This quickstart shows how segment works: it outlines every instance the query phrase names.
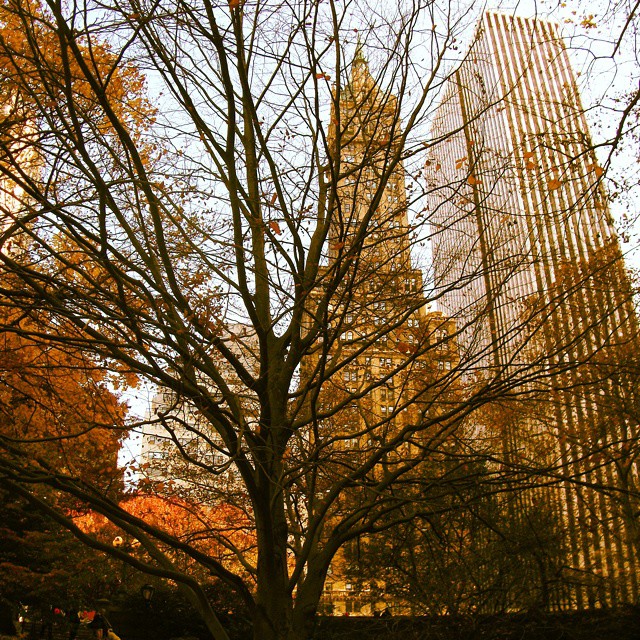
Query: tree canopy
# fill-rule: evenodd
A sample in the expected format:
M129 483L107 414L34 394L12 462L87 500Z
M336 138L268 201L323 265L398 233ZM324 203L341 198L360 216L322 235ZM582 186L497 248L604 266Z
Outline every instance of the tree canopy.
M330 565L348 542L464 508L473 484L475 499L533 487L541 475L553 486L573 477L561 461L540 470L531 460L504 458L499 451L479 444L473 414L501 399L544 391L553 375L542 356L519 368L486 366L486 354L464 346L462 326L426 310L446 293L436 287L427 262L431 215L424 203L432 188L423 170L426 152L456 132L430 139L427 124L439 102L468 21L464 8L429 0L383 7L365 2L223 3L131 0L114 3L10 0L1 7L0 70L4 104L0 156L3 193L0 232L0 305L8 359L18 346L26 364L13 386L27 401L2 400L12 431L1 436L0 483L46 512L83 542L151 575L176 582L195 604L216 640L227 637L206 595L206 578L214 576L242 598L252 618L255 638L289 640L308 637ZM123 433L122 408L107 390L134 377L164 389L171 400L148 421L160 427L215 508L223 504L251 529L250 545L224 518L201 520L202 529L183 529L126 507L104 482L104 459L90 453ZM127 539L140 542L134 555L97 536L39 493L41 487L107 518ZM532 303L517 330L528 333L546 312ZM236 480L227 500L219 489L219 479L231 469ZM204 448L202 455L185 444L184 431ZM464 169L459 181L470 186L475 176ZM239 322L248 328L242 336L228 330Z

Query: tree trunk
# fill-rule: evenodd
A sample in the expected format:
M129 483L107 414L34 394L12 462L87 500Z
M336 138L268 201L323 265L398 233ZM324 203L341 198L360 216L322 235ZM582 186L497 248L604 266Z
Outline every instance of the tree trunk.
M293 599L289 586L287 546L288 529L281 495L271 496L269 488L265 493L262 505L269 505L269 508L264 510L256 509L256 521L258 549L256 605L253 617L253 635L256 640L288 640L292 624ZM265 483L269 483L268 478Z
M318 602L322 591L323 579L318 576L312 579L308 576L298 587L295 599L295 604L289 588L288 576L286 572L275 571L270 575L258 580L258 590L256 596L256 609L253 622L253 640L308 640L312 637L313 633ZM271 564L272 569L276 568Z
M257 604L253 621L253 634L254 640L291 640L297 636L292 635L293 629L293 616L292 599L286 587L281 580L275 580L259 581L258 585L266 585L258 587Z
M202 590L192 588L186 585L179 585L179 589L184 594L199 613L207 628L215 640L229 640L228 634L221 624L216 614Z

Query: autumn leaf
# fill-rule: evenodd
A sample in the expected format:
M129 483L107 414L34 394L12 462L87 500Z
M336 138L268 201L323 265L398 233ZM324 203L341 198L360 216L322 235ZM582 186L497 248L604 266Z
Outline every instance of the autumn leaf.
M456 170L458 170L462 168L467 159L466 155L464 158L459 158L461 159L456 160L455 166Z
M441 170L441 164L439 163L437 163L435 167L435 171L437 172Z
M600 178L604 173L604 169L595 163L592 163L587 166L587 170L595 173L597 178Z
M336 251L338 251L345 247L345 242L335 242L334 244L333 242L332 248Z
M597 27L597 23L594 20L594 15L589 15L584 17L584 18L580 23L581 26L586 29L592 29Z
M277 193L274 193L272 196L270 203L272 205L274 205L277 199Z
M408 343L404 342L398 342L397 347L398 351L399 351L404 354L410 353L411 349Z
M560 180L556 178L553 178L547 181L547 185L550 191L552 191L556 190L560 188L562 184Z
M269 226L274 233L278 235L282 233L278 222L274 220L270 220L269 222Z
M530 159L534 157L535 153L531 151L526 151L528 152L524 152L523 156L525 160L526 160Z
M525 164L525 168L530 171L536 168L536 163L530 160L528 160Z
M243 0L229 0L229 8L233 10L235 9L239 9L242 5L243 4Z
M481 180L477 178L472 174L471 173L467 179L467 183L472 186L482 184L482 180Z

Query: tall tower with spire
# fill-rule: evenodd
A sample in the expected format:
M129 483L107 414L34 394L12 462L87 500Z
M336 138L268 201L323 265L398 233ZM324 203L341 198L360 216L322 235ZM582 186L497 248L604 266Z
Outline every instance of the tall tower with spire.
M352 62L349 83L335 89L329 136L331 183L336 186L328 205L331 217L326 265L320 272L321 283L315 295L324 330L323 339L304 364L301 372L306 387L318 390L310 408L317 422L314 431L318 450L330 453L335 466L327 463L322 473L331 487L331 472L338 476L350 472L359 461L382 453L368 471L357 478L366 491L397 465L424 454L408 444L412 437L399 433L417 434L433 399L425 393L426 388L444 398L453 386L450 380L456 357L449 338L454 332L451 321L439 314L427 312L422 289L422 271L413 266L411 253L412 231L409 221L402 154L402 133L396 97L375 82L360 43ZM327 580L326 603L335 614L371 612L372 603L354 589L349 577L349 553L339 555ZM390 603L380 603L379 608L386 608ZM327 527L335 521L329 516Z
M350 83L336 92L337 99L333 106L330 130L330 144L339 162L339 196L337 200L337 214L333 219L329 249L329 261L338 259L340 250L350 247L360 231L369 236L364 244L368 253L375 253L377 262L386 271L402 270L408 278L414 277L413 291L419 290L421 276L418 270L411 271L410 233L406 207L405 176L402 164L399 159L402 134L396 97L380 89L370 72L360 42L353 59Z

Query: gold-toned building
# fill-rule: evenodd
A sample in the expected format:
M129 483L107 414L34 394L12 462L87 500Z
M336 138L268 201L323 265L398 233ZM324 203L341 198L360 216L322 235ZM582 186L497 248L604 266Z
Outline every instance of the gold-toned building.
M443 406L458 383L454 373L457 357L453 347L455 328L452 321L426 308L421 271L411 264L412 231L407 211L405 174L400 157L401 133L396 97L380 90L359 47L353 60L349 84L336 91L329 139L335 155L329 169L338 174L338 192L333 207L327 263L321 270L322 285L317 290L308 322L318 321L324 328L324 338L304 363L301 374L306 386L317 391L310 403L318 439L325 438L324 452L331 448L333 464L327 464L327 484L331 485L331 473L340 474L356 457L389 447L387 452L371 470L369 479L379 478L399 461L406 462L413 454L410 436L400 436L404 429L415 430L415 438L421 438L419 426L428 411L433 416L434 407ZM360 591L349 576L348 554L338 554L327 579L322 609L325 613L360 615L403 606L382 596L383 585L372 585Z
M433 125L434 146L426 168L430 179L435 287L442 295L443 310L464 327L459 344L470 371L485 379L519 380L530 398L530 409L505 430L502 454L515 464L536 473L549 488L531 494L529 500L544 498L555 512L566 537L565 559L537 578L543 607L606 606L638 601L638 537L635 493L637 482L637 420L624 406L622 372L629 372L627 400L634 384L627 356L637 348L637 323L629 285L601 180L603 172L596 158L568 55L556 24L498 13L485 13L465 60L449 81Z

